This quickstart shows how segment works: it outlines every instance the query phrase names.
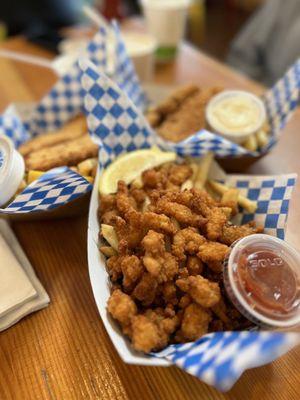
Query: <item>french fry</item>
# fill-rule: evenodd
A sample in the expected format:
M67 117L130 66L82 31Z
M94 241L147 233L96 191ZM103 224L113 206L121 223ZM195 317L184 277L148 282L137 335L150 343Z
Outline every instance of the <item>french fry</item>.
M235 214L237 212L238 208L238 202L239 190L235 188L231 188L221 196L221 204L222 204L226 207L230 207L232 211L232 214Z
M186 180L181 186L181 190L183 191L184 190L192 189L193 187L193 183L192 179L190 179Z
M214 157L214 154L211 152L207 152L204 157L200 159L200 160L197 171L195 175L194 184L194 188L196 189L200 189L204 188L205 184L206 183L210 167Z
M101 224L101 231L102 235L107 242L111 245L111 247L117 251L118 249L118 243L119 243L114 227L110 225L105 224Z
M254 213L256 211L257 207L257 203L247 198L239 193L238 198L238 202L240 206L250 213ZM225 185L215 181L211 180L209 180L209 184L213 190L215 190L220 196L224 195L230 188Z
M243 143L243 147L250 151L256 151L258 147L258 143L255 135L253 134Z
M78 171L82 176L90 176L94 167L97 163L97 159L95 158L90 158L81 162L77 165Z
M256 133L256 139L259 147L261 148L265 147L268 142L269 141L267 132L265 130L261 130Z
M109 246L102 246L101 245L100 250L106 257L111 257L118 254L116 250L113 247Z
M39 178L41 176L45 173L44 171L30 170L29 169L27 179L27 183L28 185Z

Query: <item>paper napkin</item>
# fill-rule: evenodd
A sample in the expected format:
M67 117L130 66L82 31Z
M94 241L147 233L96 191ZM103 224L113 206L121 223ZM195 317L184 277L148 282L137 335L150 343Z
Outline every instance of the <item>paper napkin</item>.
M4 330L20 320L20 319L34 311L41 309L47 306L50 300L45 290L42 286L35 274L26 256L22 250L15 236L6 221L1 220L0 223L0 331Z

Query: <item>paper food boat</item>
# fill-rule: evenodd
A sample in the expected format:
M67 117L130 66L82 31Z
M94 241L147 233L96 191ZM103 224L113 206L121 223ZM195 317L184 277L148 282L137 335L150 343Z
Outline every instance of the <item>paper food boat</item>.
M81 65L83 72L82 80L86 91L85 108L90 133L101 142L99 157L100 165L92 193L88 226L88 257L90 278L96 303L103 322L115 347L123 361L130 364L164 366L174 364L221 390L228 390L236 381L244 370L268 363L275 359L299 343L300 335L295 333L284 333L252 331L230 332L218 332L205 335L196 342L179 345L170 345L161 352L147 356L133 350L128 341L121 332L116 322L108 315L106 306L110 293L110 284L105 265L105 257L99 252L99 224L97 218L97 211L99 204L98 186L101 170L118 155L157 144L163 149L164 143L156 141L156 136L149 133L148 124L125 93L103 74L99 74L91 63L83 61ZM224 180L229 186L238 187L242 195L258 202L256 214L242 213L238 214L236 223L245 223L252 220L265 227L265 233L283 238L289 203L296 178L295 174L272 176L226 175L217 168L213 168L210 177ZM191 156L189 147L183 147L180 155ZM97 95L95 101L92 97L91 86Z

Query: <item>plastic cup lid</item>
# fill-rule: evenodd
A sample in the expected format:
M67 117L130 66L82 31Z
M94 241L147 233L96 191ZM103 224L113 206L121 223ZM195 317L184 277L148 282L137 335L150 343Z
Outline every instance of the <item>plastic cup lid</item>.
M256 234L245 237L234 244L228 259L227 270L230 285L234 295L241 307L241 311L245 310L248 315L265 324L276 327L287 327L294 326L300 323L300 254L293 248L284 241L266 234Z
M23 178L25 169L24 161L22 156L15 150L11 140L4 135L0 135L0 207L11 199L11 198L16 192Z

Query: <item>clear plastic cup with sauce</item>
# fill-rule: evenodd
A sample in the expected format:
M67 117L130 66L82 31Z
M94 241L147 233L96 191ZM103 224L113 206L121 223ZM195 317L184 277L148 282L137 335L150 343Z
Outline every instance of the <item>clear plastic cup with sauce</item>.
M25 166L23 158L21 154L15 149L11 140L4 135L0 135L0 206L2 206L9 202L10 199L14 196L18 189L23 179L25 171Z
M300 254L285 242L277 238L264 234L254 234L241 239L234 243L224 262L224 283L228 296L237 309L248 319L258 325L265 328L285 329L297 326L300 322Z

